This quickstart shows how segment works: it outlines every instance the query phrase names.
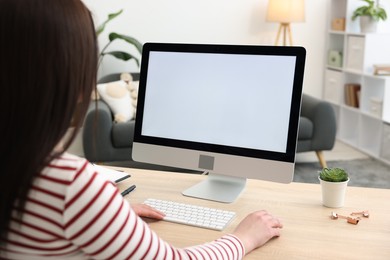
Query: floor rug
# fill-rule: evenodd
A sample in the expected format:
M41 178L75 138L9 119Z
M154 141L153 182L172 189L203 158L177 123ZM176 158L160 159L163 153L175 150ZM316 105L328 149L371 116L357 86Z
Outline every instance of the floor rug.
M378 188L390 188L390 166L380 161L370 158L369 159L365 159L342 161L331 161L327 162L328 167L336 167L345 169L349 173L350 179L349 186L367 187ZM318 172L321 168L318 162L314 163L296 163L295 165L294 182L315 183L319 183L318 176Z

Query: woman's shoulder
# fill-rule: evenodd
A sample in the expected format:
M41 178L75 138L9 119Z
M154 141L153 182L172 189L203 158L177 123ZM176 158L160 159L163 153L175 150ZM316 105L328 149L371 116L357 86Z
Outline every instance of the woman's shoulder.
M72 154L68 153L65 152L52 160L51 164L59 165L63 165L73 167L71 166L75 167L79 166L83 164L88 161L86 159Z
M82 173L87 171L90 165L90 163L84 158L79 157L68 153L64 153L59 156L55 158L45 167L40 175L40 177L54 181L66 183L71 183L76 177Z

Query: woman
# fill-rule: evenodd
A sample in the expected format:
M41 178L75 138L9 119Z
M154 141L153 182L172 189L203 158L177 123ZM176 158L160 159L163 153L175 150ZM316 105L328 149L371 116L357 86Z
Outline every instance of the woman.
M161 219L164 214L142 205L129 205L120 194L115 186L99 177L94 167L85 160L64 152L74 138L76 131L63 145L59 145L71 123L78 128L82 123L96 79L98 49L93 22L89 12L80 0L0 0L0 49L2 53L0 60L0 88L1 137L0 211L0 258L11 259L72 258L125 259L129 258L140 259L203 258L232 259L239 258L265 243L273 237L280 235L281 222L264 211L257 211L247 216L233 232L205 245L182 249L176 249L160 239L139 216ZM71 122L78 105L82 116Z

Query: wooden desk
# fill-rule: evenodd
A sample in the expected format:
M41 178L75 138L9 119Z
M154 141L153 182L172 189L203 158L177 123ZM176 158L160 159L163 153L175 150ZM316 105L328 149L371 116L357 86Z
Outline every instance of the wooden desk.
M390 190L352 187L348 187L345 203L345 207L338 209L327 208L321 205L321 193L319 184L304 184L300 183L282 184L252 180L248 180L245 190L234 203L226 204L187 197L180 195L182 191L196 183L207 176L187 174L161 172L121 168L131 174L131 178L118 185L120 189L124 189L132 184L136 184L138 188L125 197L132 203L140 203L149 198L158 198L236 211L238 215L230 225L222 232L161 221L146 220L150 225L161 237L175 246L182 247L199 244L213 240L219 237L224 233L232 232L236 226L248 213L260 209L265 209L281 219L284 225L281 237L272 240L262 247L249 254L245 259L390 259ZM358 225L349 224L343 219L333 220L329 217L332 211L344 215L363 210L369 210L370 218L363 218Z

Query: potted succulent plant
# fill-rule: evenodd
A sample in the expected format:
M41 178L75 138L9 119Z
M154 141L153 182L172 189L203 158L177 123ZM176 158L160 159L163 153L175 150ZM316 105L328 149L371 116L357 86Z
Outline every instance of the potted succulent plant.
M361 0L367 3L367 5L361 6L356 9L353 13L352 18L352 20L356 20L359 16L360 20L360 27L362 32L364 33L371 32L376 32L377 22L381 20L385 21L387 18L387 14L385 9L379 5L379 1L371 0Z
M321 186L322 192L322 201L324 206L329 207L336 208L344 206L344 201L346 190L347 185L349 181L349 176L347 172L343 169L339 168L323 168L319 173L319 178Z

